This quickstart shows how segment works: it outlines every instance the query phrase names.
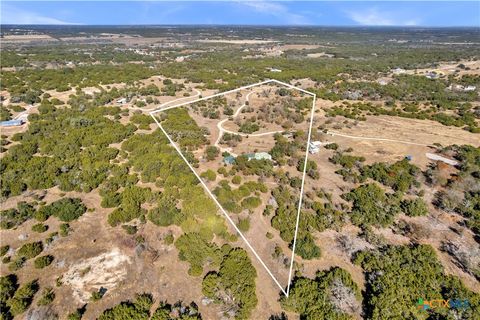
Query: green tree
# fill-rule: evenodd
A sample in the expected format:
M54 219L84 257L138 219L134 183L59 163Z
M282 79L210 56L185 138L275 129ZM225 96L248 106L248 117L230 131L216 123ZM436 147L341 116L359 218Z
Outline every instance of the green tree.
M42 233L48 230L48 226L40 223L36 224L32 226L32 231L40 233Z
M40 306L43 306L51 304L55 298L55 293L53 289L49 287L43 289L40 299L39 299L37 304Z
M216 266L220 263L221 257L221 253L218 247L213 243L207 242L199 233L188 233L182 235L175 241L175 245L179 252L179 256L180 260L187 261L190 263L191 267L190 274L193 270L193 275L198 276L203 272L203 266L208 260L212 266Z
M430 300L439 299L447 300L451 298L460 299L467 299L469 303L469 308L454 310L455 314L461 319L474 319L476 314L480 314L480 295L467 290L461 283L458 278L445 274L442 265L439 261L432 247L425 245L387 246L381 251L364 251L357 254L354 263L362 267L366 273L367 285L368 289L364 298L366 318L371 319L385 319L406 318L413 319L448 318L450 310L443 308L436 308L427 313L415 305L418 299ZM387 298L393 296L397 299Z
M35 257L40 254L43 250L43 246L42 242L33 242L31 243L27 243L23 245L18 249L17 254L19 257L23 257L27 259L30 259Z
M252 311L258 303L255 292L255 280L257 275L255 269L251 263L245 250L239 248L231 249L223 259L218 272L212 272L206 275L202 284L202 292L208 297L212 299L217 303L223 304L225 309L234 313L236 319L249 319Z
M304 259L308 260L320 257L321 253L320 248L316 245L312 236L309 232L302 232L302 234L297 237L296 249L296 253Z
M361 306L360 302L361 298L360 290L347 271L337 267L324 271L318 271L315 279L311 279L303 277L298 277L294 279L290 287L290 293L288 297L283 296L280 300L282 306L285 310L298 313L301 319L309 320L320 319L342 320L353 319L353 314L360 312Z
M239 219L239 220L237 225L241 232L247 232L249 230L250 226L250 219L251 218L247 217L244 219Z
M408 200L406 199L401 201L400 206L403 212L407 215L412 217L419 216L424 216L428 214L428 209L426 203L420 198L414 198L416 199Z
M206 157L208 161L210 161L215 160L218 156L220 152L220 151L217 147L213 146L208 146L206 149Z
M46 255L44 256L38 257L34 260L34 264L35 268L40 269L42 269L49 265L53 262L54 258L52 255Z
M352 222L357 225L365 224L369 224L383 226L389 226L393 221L395 216L400 210L397 196L393 194L387 194L375 183L359 186L359 187L342 196L345 200L353 202L352 208L350 215Z
M215 181L216 179L216 174L213 170L209 169L199 175L203 178L209 181Z
M7 301L7 305L10 309L10 313L14 316L16 316L26 311L31 304L33 300L34 296L39 289L38 285L37 280L32 280L34 281L29 282L22 286L15 292L14 296Z
M18 287L18 283L17 276L14 274L10 274L5 276L0 277L0 303L4 303L8 301L11 297L12 298L16 291Z
M133 319L144 320L148 320L150 317L150 309L154 301L150 294L137 294L134 301L126 301L119 304L111 308L104 311L98 318L100 320L129 320Z

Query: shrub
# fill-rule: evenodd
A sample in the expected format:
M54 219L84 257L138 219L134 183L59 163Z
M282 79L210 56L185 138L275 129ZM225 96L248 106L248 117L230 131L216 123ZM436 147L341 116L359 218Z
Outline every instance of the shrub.
M249 230L250 226L250 218L248 217L244 219L239 219L237 226L239 229L239 230L243 232L247 232Z
M225 310L232 310L236 319L249 319L252 311L256 306L258 301L255 292L255 279L257 275L256 271L251 262L245 250L238 248L230 250L224 257L222 261L218 272L210 272L204 278L202 284L202 291L204 295L212 299L217 303L222 303ZM228 299L223 298L228 296Z
M50 233L48 237L45 240L45 242L47 245L52 243L52 242L58 238L58 232L52 232L54 233Z
M162 226L168 226L174 224L179 224L185 219L185 215L182 211L177 208L177 201L172 197L162 197L158 202L158 207L153 209L149 211L148 215L148 219L157 225Z
M188 271L188 273L190 276L197 277L202 275L203 271L203 267L199 265L195 264L192 264Z
M47 255L39 257L38 257L34 260L34 264L35 268L40 269L44 268L44 267L48 266L53 262L54 258L52 255Z
M318 167L316 162L312 160L307 160L306 168L306 174L313 179L318 179L319 177ZM298 163L297 165L297 169L299 172L303 172L304 168L305 160L303 157Z
M122 302L119 304L111 308L104 311L98 318L98 320L130 319L147 320L150 318L150 310L153 303L153 297L149 294L138 294L133 302L129 301Z
M222 174L225 178L226 177L228 173L225 167L221 167L217 170L218 174Z
M240 176L236 175L232 178L232 183L236 185L239 185L240 184L242 179L241 178Z
M395 216L400 210L398 202L399 199L393 194L386 194L377 184L373 183L360 186L357 188L342 196L345 200L353 202L351 213L351 220L356 225L362 225L360 224L387 226L393 222Z
M69 222L77 219L86 212L86 208L82 203L81 199L77 198L65 198L58 200L49 205L50 209L50 212L60 220L64 222Z
M311 259L320 257L321 253L320 249L315 243L313 238L309 232L307 232L299 237L298 237L296 245L296 253L304 259L310 260Z
M9 245L5 245L1 247L0 250L0 256L2 256L2 257L9 251L10 247Z
M188 261L191 265L191 269L196 276L203 272L199 272L199 267L203 269L203 265L208 261L210 261L211 265L215 266L219 264L221 257L221 252L216 244L208 242L197 233L189 233L181 235L175 242L175 246L179 251L179 259L183 261Z
M209 181L215 181L216 179L216 174L213 170L209 169L207 171L203 172L200 176L205 179Z
M259 130L260 128L258 124L254 122L248 121L242 124L241 124L238 130L240 132L247 133L245 134L250 134L255 132Z
M122 227L125 231L127 234L131 235L136 233L137 231L137 227L132 225L122 225Z
M338 145L337 143L332 143L328 144L324 146L326 149L337 150L339 146Z
M154 123L154 121L152 117L148 115L140 113L135 113L135 114L131 116L130 121L136 124L138 124L140 129L149 130L151 122L152 123Z
M18 287L18 280L16 275L14 274L10 274L5 276L0 277L0 303L4 303L14 295Z
M17 258L9 264L8 269L13 272L14 271L16 271L20 269L24 266L26 259L25 257L19 257Z
M353 263L362 267L366 275L368 289L364 297L365 319L420 319L426 317L425 310L414 307L414 303L420 299L430 300L435 299L460 299L469 301L469 308L454 309L457 319L474 319L476 314L480 314L480 302L477 294L466 289L458 278L445 274L444 269L437 257L435 251L431 246L414 244L397 246L390 245L382 248L381 252L376 250L370 250L357 253ZM442 319L445 314L443 308L431 308L428 313L428 319ZM392 296L402 297L401 303L388 299Z
M36 224L32 226L32 231L40 233L42 233L48 230L48 226L40 223Z
M68 313L67 320L81 320L82 318L83 313L82 312L80 309L77 309L76 311L69 314Z
M34 296L39 289L38 285L37 280L32 280L34 281L29 282L22 286L17 290L12 298L7 301L7 305L10 309L10 313L14 316L16 316L26 311L32 302Z
M33 243L28 243L19 248L18 253L17 251L18 256L23 257L27 259L30 259L35 257L40 254L43 250L43 246L42 242L31 242Z
M414 217L415 216L423 216L428 214L428 210L427 206L424 201L420 198L417 198L412 200L408 200L406 199L401 201L400 206L403 212L408 216Z
M37 304L39 306L43 306L51 304L55 298L55 293L52 288L48 287L43 289L42 294Z
M71 229L70 228L69 224L68 223L64 223L60 225L60 229L59 233L62 237L66 237L69 233Z
M261 199L257 197L251 196L252 197L248 197L242 200L241 205L243 209L246 209L251 210L256 208L261 205Z
M213 146L208 146L206 149L206 157L208 161L216 160L214 159L219 156L220 151L217 147Z
M94 302L99 300L103 297L104 293L100 290L98 291L96 291L92 292L90 299L91 301L95 301Z
M311 279L303 277L296 277L291 284L289 297L282 297L280 301L283 308L288 311L299 313L301 319L331 319L340 320L352 319L351 314L360 312L361 308L361 294L359 288L353 280L348 272L338 267L334 267L327 271L318 271L315 279Z
M170 233L166 235L164 239L165 244L169 245L173 243L174 242L174 238L173 234Z
M31 218L35 215L35 210L32 205L28 204L24 202L19 202L16 209L12 208L7 210L0 211L0 229L10 229L19 225Z

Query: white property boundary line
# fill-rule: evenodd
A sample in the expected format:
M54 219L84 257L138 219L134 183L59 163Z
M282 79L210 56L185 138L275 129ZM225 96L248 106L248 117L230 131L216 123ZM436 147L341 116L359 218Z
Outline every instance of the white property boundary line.
M264 268L284 294L288 297L290 289L297 238L303 197L306 172L311 136L316 99L316 94L275 79L268 79L268 80L227 91L200 98L192 101L186 102L163 108L160 108L149 113L170 142L200 182L204 188L220 209L227 219L247 245ZM296 223L288 279L287 290L285 290L272 273L243 234L238 228L234 222L209 189L205 183L197 173L193 167L188 161L181 151L179 147L170 137L154 115L159 112L179 107L217 97L262 85L268 83L275 83L304 93L313 97L313 101L310 120L304 164L300 194L296 219Z

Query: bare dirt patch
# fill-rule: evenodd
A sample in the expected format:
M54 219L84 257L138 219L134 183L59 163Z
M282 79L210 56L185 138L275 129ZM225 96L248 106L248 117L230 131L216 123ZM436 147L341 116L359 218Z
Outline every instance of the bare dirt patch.
M258 44L275 43L279 41L271 40L262 40L242 39L231 40L227 39L199 39L201 40L196 40L196 42L207 43L217 43L238 44Z
M6 35L2 37L2 43L6 44L15 43L25 43L41 41L59 41L56 39L51 37L51 36L44 34L37 34L35 35Z
M433 151L433 149L429 147L436 143L445 146L455 144L467 144L479 147L480 143L479 135L465 131L463 129L451 126L445 126L433 121L427 120L410 119L398 117L386 116L367 116L367 121L360 121L355 124L348 126L343 125L344 118L340 117L334 118L332 123L328 126L332 131L351 136L356 138L326 135L326 140L330 142L337 142L344 148L352 147L355 154L366 157L366 163L382 161L385 162L397 161L402 159L408 155L412 155L412 162L424 170L430 161L425 154ZM425 144L427 146L421 146L410 144L406 144L401 142L409 142L421 144ZM371 138L398 140L396 141L382 141Z
M113 289L116 285L126 278L127 274L126 264L131 264L131 259L127 256L122 254L118 248L113 248L112 250L80 262L70 267L63 277L65 284L70 286L73 291L73 297L82 303L87 303L90 297L92 292L97 291L103 288L107 290Z

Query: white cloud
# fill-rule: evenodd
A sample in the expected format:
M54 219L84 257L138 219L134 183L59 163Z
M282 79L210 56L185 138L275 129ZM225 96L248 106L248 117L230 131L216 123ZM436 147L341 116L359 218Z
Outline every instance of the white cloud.
M352 20L361 25L374 26L413 26L418 25L418 19L402 19L397 12L395 15L390 12L386 11L381 11L374 7L365 10L359 11L351 11L347 12L348 15Z
M62 25L79 24L77 23L67 22L62 20L42 15L37 13L24 10L8 4L2 4L1 16L2 24L41 24Z
M305 16L295 13L291 12L287 6L277 3L263 1L257 0L259 1L255 1L239 2L239 3L253 9L255 11L261 13L270 15L279 18L281 18L289 24L298 25L303 25L310 24L309 20Z

